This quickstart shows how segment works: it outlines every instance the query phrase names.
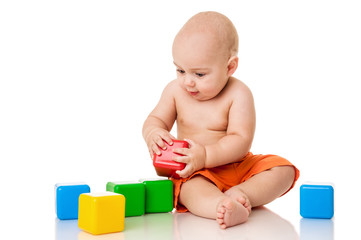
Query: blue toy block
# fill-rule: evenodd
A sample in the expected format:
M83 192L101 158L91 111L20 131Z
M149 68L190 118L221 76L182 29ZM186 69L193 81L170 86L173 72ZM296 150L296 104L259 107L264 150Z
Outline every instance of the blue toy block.
M331 219L334 214L334 188L330 185L307 184L303 184L300 188L300 215L305 218L318 218Z
M56 212L57 216L60 220L73 219L77 219L78 217L79 196L83 193L90 193L90 188L87 184L81 183L59 183L55 185Z

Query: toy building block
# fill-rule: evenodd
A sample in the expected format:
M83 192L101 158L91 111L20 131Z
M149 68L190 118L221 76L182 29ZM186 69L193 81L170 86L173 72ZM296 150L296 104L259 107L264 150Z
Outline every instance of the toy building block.
M78 224L79 228L85 231L95 235L109 233L118 232L123 231L124 227L125 209L125 198L123 195L111 192L106 192L104 193L91 193L81 194L79 198L79 215Z
M137 182L108 182L106 186L106 190L112 192L113 192L124 195L125 199L126 199L125 212L125 217L134 216L139 216L144 214L145 212L145 188L143 183Z
M179 178L179 175L175 173L178 170L182 170L186 167L184 163L180 163L173 160L172 161L173 156L178 155L180 155L173 152L173 149L178 148L188 148L188 142L184 141L177 140L173 140L173 145L168 145L166 142L167 148L164 150L161 149L161 155L154 154L153 159L153 165L155 168L156 172L158 176L164 176L168 177Z
M56 212L57 217L61 220L74 219L78 219L78 205L79 195L83 193L90 193L90 188L87 184L81 183L59 183L55 185L54 190L55 190Z
M145 211L147 213L152 213L169 212L173 210L173 182L170 180L144 180L142 181L145 187L145 200L146 198Z
M305 218L320 218L331 219L334 214L334 190L331 185L321 184L303 184L300 188L300 215Z

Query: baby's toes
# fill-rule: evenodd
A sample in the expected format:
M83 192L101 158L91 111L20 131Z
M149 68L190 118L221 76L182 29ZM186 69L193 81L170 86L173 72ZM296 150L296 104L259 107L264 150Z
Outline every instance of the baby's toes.
M217 221L219 225L225 224L224 223L224 219L222 218L217 218Z
M241 197L237 198L237 201L243 205L247 210L250 214L251 212L251 206L249 202L250 201L247 201L244 197Z
M245 207L247 210L250 215L251 212L252 211L250 206Z
M217 218L224 218L224 213L217 212Z
M224 214L226 211L224 207L222 206L217 209L217 213L219 213Z
M243 197L238 197L237 200L238 202L245 206L246 203L247 205L247 202L245 198Z

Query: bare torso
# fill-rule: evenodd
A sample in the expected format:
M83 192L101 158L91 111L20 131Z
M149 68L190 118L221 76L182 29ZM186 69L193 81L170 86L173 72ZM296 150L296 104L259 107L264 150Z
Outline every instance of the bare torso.
M207 145L215 143L220 139L225 136L227 132L229 112L232 102L232 94L229 92L233 90L231 86L236 80L231 79L218 96L208 101L197 101L179 87L179 90L175 96L175 100L177 111L177 139L192 139L204 145Z

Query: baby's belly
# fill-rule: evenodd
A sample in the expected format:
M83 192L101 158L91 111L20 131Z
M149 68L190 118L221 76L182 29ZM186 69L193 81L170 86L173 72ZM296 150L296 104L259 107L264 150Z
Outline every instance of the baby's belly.
M226 131L221 131L205 129L191 130L186 130L180 129L178 128L177 134L177 138L180 139L189 139L194 141L203 145L208 145L213 144L217 142L223 137L226 135Z

